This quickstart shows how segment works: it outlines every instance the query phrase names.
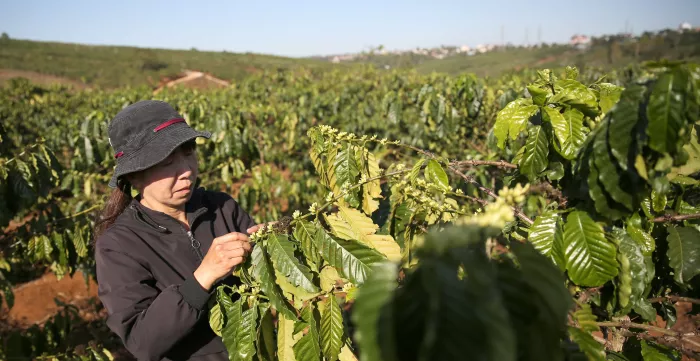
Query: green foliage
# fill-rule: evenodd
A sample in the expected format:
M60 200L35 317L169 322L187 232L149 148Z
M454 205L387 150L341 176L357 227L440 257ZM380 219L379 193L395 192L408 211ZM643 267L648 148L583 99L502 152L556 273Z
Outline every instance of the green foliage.
M693 296L700 267L697 263L698 159L696 122L700 119L697 66L662 62L632 71L625 77L606 77L575 69L531 71L527 76L482 80L469 75L453 78L366 69L358 72L317 74L308 71L267 73L220 91L165 90L156 97L171 102L194 128L213 131L211 141L199 143L200 186L230 192L259 221L281 221L250 236L256 245L248 261L234 272L242 280L238 287L220 286L210 304L209 321L235 360L419 360L461 360L466 356L487 360L546 360L619 358L592 337L600 329L618 335L619 330L599 324L628 318L641 323L656 319L657 313L671 322L675 316L666 302L656 309L648 299L670 295ZM11 120L0 127L0 221L25 222L1 239L14 247L4 248L0 257L0 286L9 305L19 269L33 268L62 275L92 269L89 246L95 211L100 208L113 160L104 124L125 104L153 95L140 90L70 94L19 82L1 91L0 116ZM651 342L628 357L648 356L662 348ZM629 350L636 337L627 337L624 346ZM629 332L646 333L628 324Z
M580 211L576 211L569 214L564 229L564 243L566 263L566 268L572 281L578 285L591 287L600 286L617 275L616 248L611 242L607 240L601 227L593 221L587 213Z

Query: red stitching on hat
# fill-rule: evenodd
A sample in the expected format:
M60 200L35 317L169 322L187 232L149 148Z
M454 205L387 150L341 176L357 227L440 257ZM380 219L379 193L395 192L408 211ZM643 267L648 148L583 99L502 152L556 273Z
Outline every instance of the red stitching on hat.
M115 159L120 157L124 155L124 152L120 151L121 152L116 153L114 157L115 157Z
M153 132L157 132L171 125L176 123L185 122L185 119L181 118L176 118L167 121L159 125L155 128L154 128Z

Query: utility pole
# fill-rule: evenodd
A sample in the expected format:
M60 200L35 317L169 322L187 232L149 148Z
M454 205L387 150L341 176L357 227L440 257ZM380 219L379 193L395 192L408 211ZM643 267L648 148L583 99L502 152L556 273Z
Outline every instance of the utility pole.
M525 31L525 46L528 46L529 44L529 30L526 26Z
M504 39L504 25L501 25L500 33L501 45L504 49L505 46Z
M542 44L541 37L541 25L538 25L537 36L537 42L540 46Z

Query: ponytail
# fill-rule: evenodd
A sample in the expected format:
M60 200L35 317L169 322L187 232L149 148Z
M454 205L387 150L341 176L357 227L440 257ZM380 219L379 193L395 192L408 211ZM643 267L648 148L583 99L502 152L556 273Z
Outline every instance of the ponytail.
M115 222L117 218L126 208L132 202L131 190L131 186L127 180L119 179L117 188L113 190L95 225L93 243Z

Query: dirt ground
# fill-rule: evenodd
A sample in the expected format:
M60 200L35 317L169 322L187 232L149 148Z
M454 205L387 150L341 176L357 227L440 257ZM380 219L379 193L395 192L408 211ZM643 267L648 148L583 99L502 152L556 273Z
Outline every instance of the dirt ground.
M36 324L41 325L61 309L54 300L56 299L64 303L76 306L81 322L74 328L75 338L84 339L85 343L96 338L101 342L108 344L108 348L117 361L130 361L135 360L121 345L116 337L106 327L103 321L107 315L97 296L97 284L92 280L86 283L82 273L76 273L73 278L65 277L59 281L53 273L47 273L40 278L18 286L14 289L15 301L13 308L8 311L5 302L0 310L0 323L12 329L25 329Z

